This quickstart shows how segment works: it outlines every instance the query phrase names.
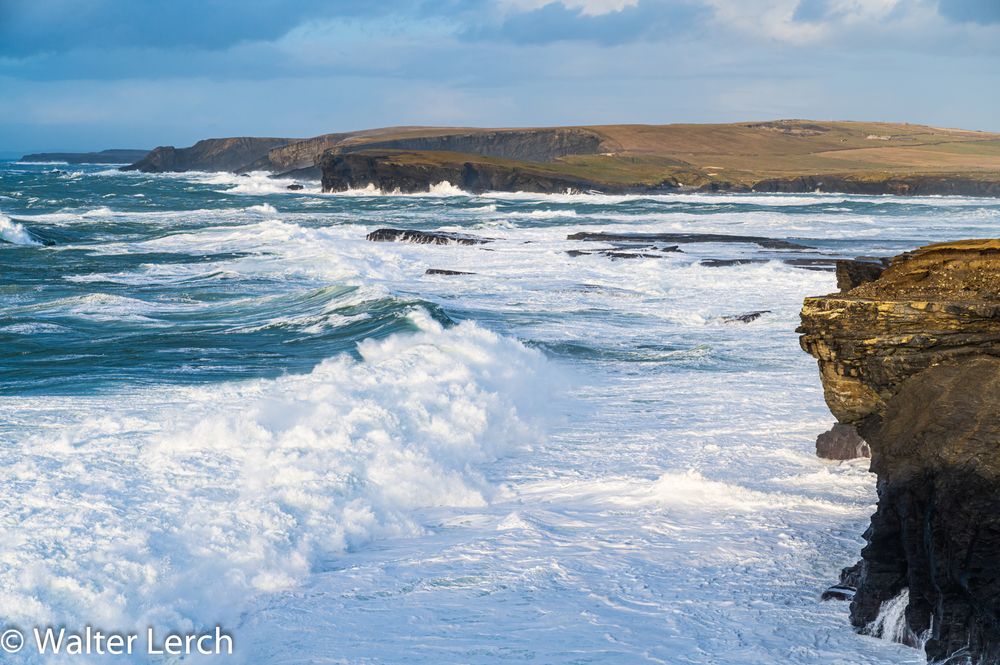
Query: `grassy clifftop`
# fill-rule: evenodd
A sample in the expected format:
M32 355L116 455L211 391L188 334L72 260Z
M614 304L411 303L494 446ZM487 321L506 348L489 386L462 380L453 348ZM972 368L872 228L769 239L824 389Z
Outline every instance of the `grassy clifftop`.
M560 154L545 162L521 160L516 166L525 170L543 170L547 175L586 180L594 188L637 189L668 186L697 189L796 191L816 189L881 193L964 193L992 193L992 184L1000 185L1000 134L904 124L783 120L731 124L615 125L562 128L558 131L582 131L600 138L596 146L578 154ZM487 135L494 146L524 132L544 132L557 130L503 130L423 128L406 128L355 135L331 151L337 153L364 151L371 156L380 151L389 162L412 161L446 166L456 161L455 151L421 150L400 154L393 148L414 145L414 139L439 140L443 137ZM490 157L477 150L466 158L477 163Z
M379 160L366 162L365 169L391 164L398 171L408 159L453 170L456 160L473 163L495 175L504 169L518 169L522 176L534 171L553 181L576 180L590 188L615 191L659 189L793 191L839 191L869 193L920 193L1000 195L1000 134L906 124L833 121L782 120L723 124L613 125L538 128L500 128L394 127L323 135L307 139L211 139L183 149L162 146L131 168L142 170L262 170L302 177L320 177L320 166L359 152Z

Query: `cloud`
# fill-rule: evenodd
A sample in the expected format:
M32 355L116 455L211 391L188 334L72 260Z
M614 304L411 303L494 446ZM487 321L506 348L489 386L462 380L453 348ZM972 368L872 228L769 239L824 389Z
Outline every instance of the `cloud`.
M639 0L501 0L501 6L508 10L513 10L518 12L533 11L550 4L556 4L561 5L567 9L574 10L585 16L597 16L614 12L619 12L628 7L632 7L638 4Z
M977 23L985 25L1000 23L1000 1L996 0L939 0L939 11L942 16L958 22Z
M543 44L564 41L585 41L608 45L616 45L638 40L662 41L674 38L682 31L693 29L698 19L707 17L708 11L698 3L682 0L564 0L560 2L533 2L529 0L517 0L516 8L505 16L499 24L474 26L464 31L468 39L496 39L522 44Z
M231 0L174 0L149 2L126 0L1 0L0 5L0 55L23 56L46 52L60 52L84 48L108 48L123 47L168 48L192 47L204 49L220 50L241 42L276 39L304 21L331 15L350 16L391 11L401 3L391 0L369 3L358 0L340 0L334 3L321 0L297 0L291 3L280 0L254 0L250 2L235 2Z
M525 125L633 122L723 121L792 116L898 120L998 130L995 112L1000 94L992 84L1000 57L1000 23L996 0L533 0L242 0L0 0L0 148L22 150L187 144L210 135L301 135L392 124Z

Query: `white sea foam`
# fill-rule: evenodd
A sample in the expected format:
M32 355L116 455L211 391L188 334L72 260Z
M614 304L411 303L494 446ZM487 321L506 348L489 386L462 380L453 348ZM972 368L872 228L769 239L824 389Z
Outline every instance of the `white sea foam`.
M882 603L876 618L870 625L865 627L865 632L870 635L894 642L900 643L912 640L912 634L906 622L905 612L909 604L909 588L903 588L895 597Z
M284 178L276 178L266 172L251 172L246 174L185 172L177 176L202 184L227 186L222 192L228 194L252 195L254 196L280 194L316 194L321 192L317 183ZM293 191L288 189L289 185L298 184L303 186L302 190Z
M13 221L7 216L0 213L0 240L10 244L36 246L41 245L41 243L34 239L22 224Z
M249 208L115 214L109 222L142 220L150 238L87 245L91 253L233 254L210 262L163 263L70 278L69 284L109 282L145 289L219 278L269 283L284 294L348 284L359 291L336 305L391 295L425 299L556 352L554 362L470 323L444 331L418 313L419 332L363 345L361 362L344 357L323 361L311 374L186 390L137 390L105 396L10 398L0 401L0 512L21 524L0 550L0 615L13 621L93 621L113 626L229 623L238 631L240 662L315 661L334 655L346 662L493 662L518 658L540 662L835 663L878 665L922 662L916 650L855 635L847 624L845 606L816 599L843 566L855 560L876 494L864 464L833 465L814 458L814 439L831 424L811 359L798 351L795 329L802 297L834 290L834 276L773 262L720 269L702 266L700 259L762 256L751 245L695 244L660 259L614 261L604 256L571 257L565 250L605 246L566 240L575 231L711 232L832 239L859 253L896 252L910 239L988 234L995 222L990 204L867 215L830 211L762 210L753 197L718 197L735 207L720 212L659 210L628 197L501 195L451 201L452 193L371 200L378 192L291 199L281 189L266 198L282 215ZM57 301L37 317L59 314L152 325L163 311L156 302L101 298ZM416 227L461 230L489 224L490 244L475 246L368 242L365 233L403 219ZM240 332L291 322L317 332L358 320L333 309L307 316L290 311ZM570 399L554 401L546 384L556 367L573 378ZM74 224L82 208L66 209L57 217L32 216L27 224ZM724 323L720 316L771 309L752 325ZM424 279L426 268L462 269L477 275ZM240 185L239 176L224 176L211 190ZM187 185L219 176L171 175ZM556 208L576 211L578 217L544 217ZM164 307L202 307L183 300Z
M431 506L481 509L498 489L477 470L477 465L528 448L538 441L539 391L546 391L547 366L540 354L469 323L447 330L418 312L413 317L420 332L360 344L361 361L341 357L325 361L309 374L268 381L132 397L115 407L92 410L85 399L77 421L0 449L4 473L0 505L25 537L7 540L0 568L0 615L12 623L99 624L135 629L150 624L188 629L221 621L233 626L252 597L292 589L333 558L376 537L420 535L425 528L410 515L414 509Z
M268 203L261 203L263 204L252 205L245 209L249 212L254 212L266 214L273 214L277 213L276 208L272 205Z
M81 216L85 218L100 218L109 217L115 214L113 210L105 206L103 206L98 208L86 211Z

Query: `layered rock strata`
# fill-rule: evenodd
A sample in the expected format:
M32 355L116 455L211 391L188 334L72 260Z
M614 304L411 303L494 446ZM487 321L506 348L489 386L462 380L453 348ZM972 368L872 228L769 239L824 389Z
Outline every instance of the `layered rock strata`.
M1000 663L1000 311L1000 239L939 243L896 257L882 273L845 292L806 299L802 310L801 347L817 359L827 405L841 423L854 426L872 449L872 469L878 476L878 507L868 530L860 564L850 575L857 590L851 605L851 621L859 630L874 625L884 604L901 596L906 598L904 641L924 648L931 662Z

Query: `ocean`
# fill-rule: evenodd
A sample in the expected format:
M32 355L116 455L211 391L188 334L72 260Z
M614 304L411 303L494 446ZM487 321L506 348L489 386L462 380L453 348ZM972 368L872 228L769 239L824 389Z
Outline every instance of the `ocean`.
M229 631L238 663L923 663L917 650L851 632L845 603L819 601L820 595L858 555L876 496L865 460L837 463L815 458L814 437L831 426L814 360L799 350L795 330L802 298L836 290L829 258L893 255L936 240L996 236L1000 200L818 195L730 195L468 194L442 183L424 195L391 195L367 190L329 196L308 182L300 192L264 175L122 173L106 166L39 165L0 161L0 590L0 624L28 631L34 626L99 627L106 631ZM732 239L647 245L567 239L579 232L705 234L766 237L802 245L788 250ZM383 227L458 232L489 240L477 245L371 242L365 234ZM99 662L102 656L44 656L24 649L22 662ZM202 662L135 653L124 662ZM473 274L425 274L428 268Z

